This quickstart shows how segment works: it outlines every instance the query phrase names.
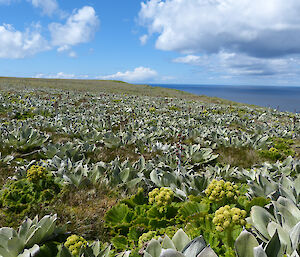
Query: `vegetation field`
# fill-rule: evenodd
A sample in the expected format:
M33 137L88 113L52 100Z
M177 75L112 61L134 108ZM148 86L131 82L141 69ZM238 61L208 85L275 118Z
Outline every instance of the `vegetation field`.
M133 85L118 81L26 79L0 77L0 257L48 256L67 257L75 256L120 257L235 257L300 257L300 115L266 108L240 104L221 99L194 95L180 91L144 85Z

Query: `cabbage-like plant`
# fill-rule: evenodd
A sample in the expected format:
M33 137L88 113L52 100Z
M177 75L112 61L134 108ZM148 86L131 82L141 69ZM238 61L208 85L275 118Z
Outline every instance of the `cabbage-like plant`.
M283 254L284 245L282 245L282 243L279 238L278 232L276 231L272 237L265 245L265 246L259 244L258 241L253 234L245 230L241 232L241 233L235 242L235 250L238 257L279 257L283 256L284 253ZM297 250L295 250L290 254L285 254L284 256L291 257L299 257Z
M259 239L266 243L273 238L275 233L277 232L280 243L280 252L284 253L291 254L296 250L299 250L300 242L300 210L298 206L290 200L280 196L277 201L272 201L272 207L274 215L273 215L267 210L261 207L257 206L252 206L250 217L246 219L253 227L255 232Z
M240 171L238 167L232 167L229 165L227 165L223 167L217 164L218 165L212 166L207 166L205 169L205 176L210 178L213 179L222 179L227 180L238 177L240 173ZM242 179L246 180L245 177Z
M5 227L0 229L0 257L16 257L35 256L39 251L39 244L56 235L59 231L56 226L57 215L45 215L39 222L37 216L32 220L28 218L24 221L17 231L11 228Z
M108 132L104 134L103 141L106 147L111 149L115 149L121 146L122 145L122 141L120 137L117 136L111 132Z
M16 150L23 152L27 152L35 148L39 147L49 139L49 135L40 132L26 125L24 126L18 127L16 128L8 134L6 139L4 141L5 144L10 147Z
M2 156L2 154L0 151L0 164L9 164L14 158L14 156L12 155Z
M182 229L179 229L175 234L171 240L167 235L162 239L157 240L153 238L149 243L147 247L144 251L144 257L217 257L214 251L208 246L206 244L202 236L198 237L191 241L190 239Z
M183 167L172 172L161 169L154 169L150 174L150 178L153 183L158 187L168 187L172 188L179 198L185 199L189 195L194 195L201 194L206 187L208 183L208 179L203 175L196 174L193 170L186 171Z
M198 165L211 162L211 161L215 160L218 156L218 154L213 154L213 150L209 148L201 148L201 146L199 145L193 145L188 147L187 147L185 151L183 151L184 154L183 161L193 164Z

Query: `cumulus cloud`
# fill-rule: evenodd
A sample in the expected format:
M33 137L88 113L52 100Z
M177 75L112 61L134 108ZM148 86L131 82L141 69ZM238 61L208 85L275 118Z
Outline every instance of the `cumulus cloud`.
M51 16L54 12L58 10L58 4L56 0L27 0L31 2L33 6L37 8L41 8L44 15L45 14Z
M271 76L282 75L295 76L300 70L299 66L300 62L300 58L295 56L296 57L272 58L261 58L249 56L245 54L235 53L230 53L222 51L215 54L207 54L199 56L189 55L180 57L173 59L173 62L179 63L188 64L199 67L200 71L202 69L210 72L216 74L228 74L232 76Z
M217 53L221 51L232 52L239 52L250 56L262 58L268 58L300 53L300 18L299 14L300 10L300 0L276 0L272 1L250 0L243 0L241 1L231 0L150 0L141 4L141 9L139 13L139 22L148 28L148 34L151 35L157 32L156 48L163 50L168 50L177 51L188 54L203 53Z
M77 45L77 44L89 42L94 36L97 29L99 25L99 20L93 7L86 6L73 13L67 20L65 24L57 23L50 23L49 28L51 34L52 44L59 47L58 49L64 48L71 46Z
M156 71L152 69L145 67L137 67L132 71L118 72L114 74L105 76L98 77L101 79L108 80L122 80L132 82L140 82L153 79L158 75Z
M4 58L13 59L22 58L36 54L36 53L50 49L48 42L43 37L40 33L38 24L32 28L28 28L23 32L14 29L12 25L7 24L3 24L0 28L0 58Z
M181 63L194 65L198 65L201 61L201 57L199 56L192 55L188 55L186 56L180 57L173 59L173 62L177 63Z
M78 57L77 56L76 52L72 50L72 46L82 43L89 42L94 36L97 28L99 24L99 20L93 8L89 6L86 6L74 12L67 20L65 24L56 23L52 23L49 25L49 29L51 36L51 42L41 35L41 26L37 24L27 28L23 31L16 30L12 25L8 24L0 25L0 58L5 58L14 59L23 58L34 55L40 52L50 50L57 46L57 52L67 52L68 56L72 58ZM37 7L41 7L48 15L58 8L57 4L55 0L32 0L32 4ZM9 1L1 0L0 4Z

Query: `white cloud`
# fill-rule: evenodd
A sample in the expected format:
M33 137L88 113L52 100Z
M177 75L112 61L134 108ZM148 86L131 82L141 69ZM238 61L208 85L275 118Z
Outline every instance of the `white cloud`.
M13 26L8 24L3 24L0 28L0 58L16 59L34 55L35 54L42 51L49 50L50 48L47 42L40 33L38 24L32 29L28 28L23 32L15 30Z
M76 58L77 57L77 53L74 51L72 51L72 48L68 45L64 45L62 46L57 48L57 52L62 53L67 53L68 56L72 58Z
M82 43L89 42L94 36L99 24L99 20L93 8L88 6L86 6L78 10L74 10L73 14L68 18L65 24L55 23L51 23L49 26L49 31L51 35L51 43L43 37L41 33L41 27L38 23L27 28L23 31L16 30L12 25L6 24L0 25L0 58L5 58L14 59L23 58L34 55L40 52L50 50L57 46L57 52L66 52L69 57L73 58L77 57L76 51L72 51L72 46ZM39 7L43 9L44 13L50 15L57 9L61 15L63 12L59 10L56 0L26 0L32 3L35 7ZM6 0L0 0L0 4L9 4L10 1Z
M89 6L85 6L74 13L67 19L66 24L52 23L48 26L50 31L52 40L52 44L59 47L59 49L62 47L66 47L88 42L93 38L97 29L99 25L99 20L94 9Z
M72 58L76 58L77 57L77 53L74 51L70 51L68 54L68 56Z
M187 64L199 67L199 71L204 70L204 72L209 72L215 74L225 74L221 77L244 76L263 76L292 75L296 76L296 75L300 70L299 66L300 62L300 58L296 56L292 58L291 57L277 58L267 58L265 59L249 56L245 54L235 53L230 53L222 51L215 54L207 54L199 56L189 55L173 59L173 62Z
M186 56L180 57L173 59L173 62L177 63L181 63L194 65L198 65L201 60L201 57L199 56L192 55L188 55Z
M77 76L74 74L68 74L61 72L57 73L58 74L47 76L50 78L55 78L70 79L74 78Z
M60 79L86 79L90 76L86 75L83 75L69 74L63 72L59 72L55 74L48 74L40 73L35 75L34 77L37 78L43 78Z
M146 33L145 35L142 35L139 39L142 45L145 45L149 37Z
M41 8L44 15L45 14L51 16L54 12L58 10L58 4L56 0L27 0L31 2L33 6L37 8Z
M158 75L156 71L146 67L137 67L132 71L118 72L114 74L105 76L98 77L101 79L108 80L122 80L132 82L140 82L154 79Z
M151 35L157 32L156 48L163 50L170 50L188 54L202 53L217 53L221 51L232 52L240 52L251 56L267 58L291 54L300 53L300 0L271 0L267 1L257 0L167 0L150 0L142 4L139 16L140 23L148 28L148 34Z
M72 48L68 45L64 45L62 46L61 46L58 48L57 49L58 52L63 52L68 51Z

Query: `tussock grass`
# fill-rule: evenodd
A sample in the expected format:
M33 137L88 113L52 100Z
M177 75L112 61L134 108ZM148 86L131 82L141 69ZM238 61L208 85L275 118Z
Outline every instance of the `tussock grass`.
M12 176L14 175L14 171L13 167L11 167L6 165L0 164L0 187L1 189L4 184L5 184L8 179L8 177Z
M46 213L57 213L59 218L59 224L63 225L69 222L68 231L73 234L81 235L86 238L106 240L105 236L110 236L105 232L104 223L104 216L107 210L114 206L122 196L102 185L99 185L95 187L91 186L87 188L80 189L69 187L58 200L55 204L46 208Z
M263 163L265 161L269 160L265 158L262 158L256 150L246 147L237 148L235 147L225 147L221 146L216 151L219 155L218 160L221 164L225 165L229 164L231 166L237 166L243 168L249 168L253 166L254 165Z

